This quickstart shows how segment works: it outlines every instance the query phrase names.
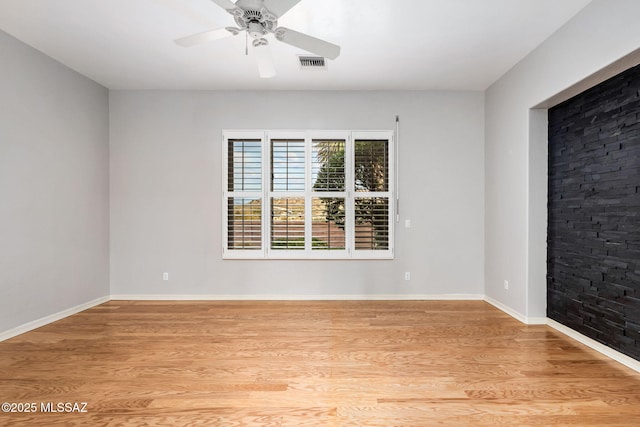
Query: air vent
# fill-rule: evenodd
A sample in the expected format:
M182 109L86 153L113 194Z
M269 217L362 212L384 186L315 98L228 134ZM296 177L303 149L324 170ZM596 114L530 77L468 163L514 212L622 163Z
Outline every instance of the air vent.
M324 57L310 56L300 56L298 57L300 64L301 68L305 70L326 70L327 66L326 65L326 61Z

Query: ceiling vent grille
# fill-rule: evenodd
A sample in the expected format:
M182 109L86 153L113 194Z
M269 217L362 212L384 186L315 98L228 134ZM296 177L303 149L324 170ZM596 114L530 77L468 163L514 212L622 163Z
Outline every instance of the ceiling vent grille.
M298 57L300 65L303 70L326 70L327 67L325 57L309 56L300 56Z

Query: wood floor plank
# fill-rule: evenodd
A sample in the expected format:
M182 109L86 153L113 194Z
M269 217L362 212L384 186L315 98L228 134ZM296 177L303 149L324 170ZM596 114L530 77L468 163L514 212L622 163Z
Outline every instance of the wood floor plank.
M237 301L112 301L0 343L0 401L38 404L37 413L0 413L0 425L31 426L48 425L137 426L438 426L638 426L640 418L640 375L547 327L524 325L482 301L337 301L259 302ZM44 413L39 408L66 402L87 402L87 413Z

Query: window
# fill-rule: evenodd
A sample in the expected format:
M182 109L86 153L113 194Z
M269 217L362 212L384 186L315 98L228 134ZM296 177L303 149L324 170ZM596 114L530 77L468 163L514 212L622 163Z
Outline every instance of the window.
M297 132L269 131L230 131L224 133L223 156L225 160L224 181L224 258L283 258L287 259L324 258L340 259L347 258L393 258L394 193L393 170L393 133L389 131L354 132L338 131Z

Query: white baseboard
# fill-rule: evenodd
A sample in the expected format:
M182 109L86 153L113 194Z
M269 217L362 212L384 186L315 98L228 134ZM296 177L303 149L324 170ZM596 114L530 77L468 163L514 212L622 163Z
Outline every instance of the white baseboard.
M488 303L523 323L529 325L547 325L547 317L528 317L492 298L485 296L483 299Z
M110 300L110 296L105 296L76 306L30 322L0 333L0 342L14 337L62 319L78 313L85 310L104 303Z
M484 295L468 294L422 295L408 294L404 295L400 294L356 295L269 295L265 294L255 295L176 295L144 294L142 295L112 295L111 300L161 301L166 300L185 301L183 300L204 301L339 301L344 300L383 301L387 300L392 301L412 300L421 301L425 300L444 301L483 300Z
M640 373L640 362L626 355L615 350L592 339L574 330L551 319L547 319L547 324L554 329L568 336L598 352L632 369Z

